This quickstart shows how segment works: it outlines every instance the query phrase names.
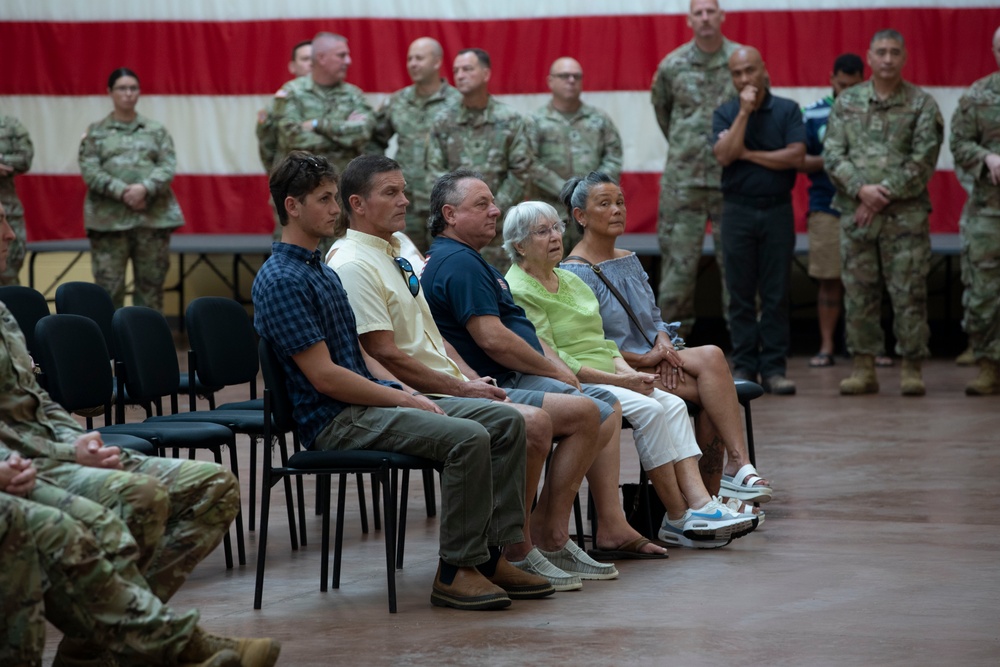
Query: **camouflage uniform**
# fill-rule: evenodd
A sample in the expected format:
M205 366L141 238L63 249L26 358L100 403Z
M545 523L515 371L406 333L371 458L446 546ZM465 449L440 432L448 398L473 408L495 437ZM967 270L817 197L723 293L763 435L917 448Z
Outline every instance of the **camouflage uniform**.
M368 147L375 125L375 113L357 86L344 82L331 86L321 86L315 83L311 74L288 81L274 96L274 108L278 129L278 151L275 160L280 160L292 150L301 150L324 156L342 174L351 160L363 154ZM324 257L333 242L332 238L323 241L318 248ZM366 115L363 120L347 120L353 111ZM316 127L304 130L302 124L309 120L316 120Z
M363 153L371 137L375 124L375 113L358 87L345 82L327 87L316 84L310 76L303 76L288 82L275 94L273 112L277 118L278 132L277 160L293 150L302 150L326 157L342 174L348 163ZM318 123L314 129L303 129L302 122L315 119ZM347 120L353 111L365 114L365 120Z
M271 170L277 161L279 140L278 131L278 119L274 111L275 101L271 99L262 112L263 117L258 119L255 132L258 143L258 153L265 172L269 174ZM268 200L275 223L273 234L274 241L281 240L281 225L269 195Z
M126 264L131 257L135 279L134 303L162 311L163 285L169 265L169 238L171 230L184 224L182 211L169 185L175 176L176 160L172 138L163 125L140 115L131 123L117 121L111 115L89 126L79 148L79 166L88 191L84 207L84 224L91 242L93 279L111 294L117 308L124 304ZM142 184L148 191L145 210L134 211L121 200L126 186L135 183Z
M113 510L125 522L139 549L137 564L154 594L164 601L174 594L197 564L218 545L239 509L239 492L237 478L214 463L147 457L123 450L121 457L124 471L83 467L75 463L74 441L84 432L77 422L47 395L37 383L22 334L9 310L0 303L0 444L33 460L44 482L32 497L42 502L59 506L94 529L99 540L112 539L103 534L98 519L78 513L90 511L86 506L68 511L56 491L61 489Z
M486 109L470 109L461 104L443 109L433 120L428 149L427 166L429 186L442 175L462 167L473 169L481 173L494 196L496 205L503 215L512 206L522 201L533 158L523 118L507 105L490 96ZM511 264L502 248L502 222L498 220L496 237L489 245L481 250L483 257L503 274Z
M1000 71L976 81L960 99L951 123L950 145L957 166L969 171L975 182L961 229L965 314L962 325L968 334L975 358L1000 361L1000 266L1000 187L991 183L984 159L990 153L1000 154Z
M619 133L611 118L601 110L584 103L572 116L556 111L551 102L531 115L527 128L529 140L534 156L526 199L548 202L556 209L567 226L564 238L564 249L567 253L582 237L582 229L569 216L558 196L566 180L575 175L584 175L592 171L600 171L618 181L622 168L622 145Z
M3 624L0 665L40 665L45 633L44 616L69 637L86 638L94 644L147 664L173 664L189 640L198 620L198 611L177 614L151 594L132 564L118 565L109 559L94 534L82 523L56 508L0 492L0 563L0 586L4 592L0 605L0 620Z
M422 253L426 253L431 240L426 224L431 210L429 206L430 191L428 184L426 160L428 140L432 123L437 113L446 107L458 105L462 95L446 82L442 81L441 89L427 97L417 96L415 84L396 92L385 101L377 113L376 125L373 135L373 152L381 152L386 149L392 136L397 135L397 149L395 160L402 166L406 181L405 195L411 201L406 214L406 233Z
M29 526L22 505L28 502L0 492L0 590L4 591L0 599L0 665L40 667L44 645L45 629L43 590L51 585L42 570L39 553L33 537L37 527Z
M727 60L741 45L724 38L722 48L712 55L702 52L693 40L668 54L659 65L652 84L652 102L659 125L668 142L668 155L660 186L658 232L661 254L659 306L664 315L681 321L679 336L688 338L695 320L695 287L707 219L711 219L716 261L722 280L723 313L728 317L728 297L721 251L722 197L720 189L721 169L713 153L712 116L715 109L734 96Z
M842 278L845 288L845 318L848 349L854 355L877 355L884 349L884 335L880 322L882 285L885 281L893 308L897 355L912 361L928 357L927 276L931 257L928 218L931 207L926 185L934 172L943 136L943 121L935 100L921 89L904 81L892 96L880 101L870 80L848 89L838 96L829 119L824 148L825 169L838 189L833 206L841 212L841 242ZM861 186L877 182L890 190L890 203L863 229L853 222Z
M25 254L26 233L23 209L15 191L14 179L16 175L26 173L30 168L34 153L32 142L26 129L15 117L0 115L0 162L14 169L10 175L0 175L0 202L6 212L8 220L15 234L15 238L11 244L9 251L6 270L0 273L0 285L19 284L18 275L24 260Z

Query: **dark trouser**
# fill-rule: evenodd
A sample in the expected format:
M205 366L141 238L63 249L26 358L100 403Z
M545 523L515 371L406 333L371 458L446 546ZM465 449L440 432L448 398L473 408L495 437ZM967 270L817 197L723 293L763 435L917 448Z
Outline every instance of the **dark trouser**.
M729 322L733 347L732 358L735 369L753 374L759 372L763 378L785 374L789 340L789 275L795 240L793 211L790 201L762 208L728 200L724 201L722 242L725 260L726 283L730 293ZM760 299L760 315L758 320L757 295Z

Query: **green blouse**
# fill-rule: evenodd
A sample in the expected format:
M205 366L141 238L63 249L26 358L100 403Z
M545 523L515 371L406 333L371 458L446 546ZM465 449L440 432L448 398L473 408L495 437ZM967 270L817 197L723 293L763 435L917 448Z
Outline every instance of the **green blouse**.
M559 268L553 269L560 280L557 293L553 293L515 264L505 275L514 299L534 325L538 336L555 351L575 374L583 366L610 373L615 373L614 358L621 356L615 343L605 339L599 304L591 289L578 277L570 272Z

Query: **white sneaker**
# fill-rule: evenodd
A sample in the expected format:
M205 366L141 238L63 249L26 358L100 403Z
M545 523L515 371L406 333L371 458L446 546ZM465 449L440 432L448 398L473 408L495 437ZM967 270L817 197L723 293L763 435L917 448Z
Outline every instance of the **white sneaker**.
M582 582L579 576L569 574L554 565L545 558L537 548L532 548L524 560L510 563L515 567L525 572L543 577L558 591L567 591L583 589Z
M754 517L733 511L714 498L700 508L688 508L681 519L671 521L665 517L665 522L677 530L661 530L657 537L667 542L678 530L682 536L694 541L713 542L732 539L743 536L754 529Z
M713 539L704 539L694 540L684 536L684 521L687 514L679 520L672 523L665 514L658 533L658 540L664 543L675 546L700 549L715 549L723 547L729 544L734 539L730 536Z

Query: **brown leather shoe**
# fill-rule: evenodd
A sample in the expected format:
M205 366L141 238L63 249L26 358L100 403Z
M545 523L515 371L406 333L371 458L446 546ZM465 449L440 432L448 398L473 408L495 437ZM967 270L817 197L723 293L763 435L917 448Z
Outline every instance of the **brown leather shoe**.
M490 610L506 608L511 604L510 598L502 588L490 582L474 567L459 567L454 579L449 585L441 582L441 568L440 564L432 587L431 602L434 606L448 607L464 610Z
M500 557L494 575L487 578L494 584L503 588L511 599L535 599L545 597L555 593L555 589L547 579L521 570L514 566L505 557Z

